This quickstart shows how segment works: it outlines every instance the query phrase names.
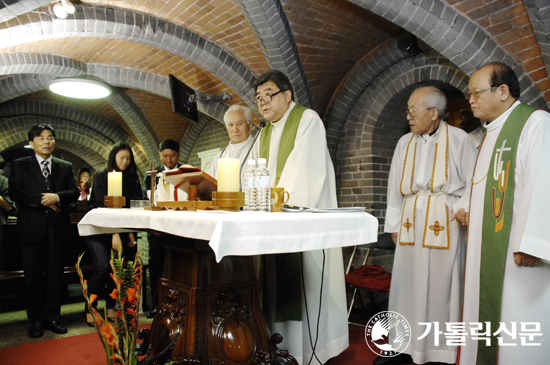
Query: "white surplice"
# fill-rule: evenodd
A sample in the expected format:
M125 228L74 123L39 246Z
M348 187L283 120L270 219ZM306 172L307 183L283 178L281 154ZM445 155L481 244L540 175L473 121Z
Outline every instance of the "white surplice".
M550 114L542 111L535 111L528 120L520 137L516 160L513 214L505 266L501 319L508 329L512 329L512 322L516 322L515 340L509 336L501 334L504 343L515 343L515 346L499 346L498 365L519 364L547 364L550 360L550 266L550 231L548 208L550 204L550 195L547 188L550 183ZM473 181L471 201L466 272L463 322L477 322L479 318L479 286L482 227L486 185L490 162L498 135L511 112L520 102L516 103L490 124L486 124L487 133L480 150ZM460 365L476 365L477 347L486 343L473 340L467 335L466 345L461 348ZM539 322L541 336L535 336L533 341L526 340L531 343L541 343L541 346L521 346L521 322ZM521 267L514 263L513 253L519 251L539 257L546 261L535 267ZM491 329L493 333L498 329Z
M241 181L243 181L245 172L247 168L246 162L243 164L244 159L255 139L250 135L249 135L248 139L240 143L236 144L230 142L228 146L218 154L215 156L211 166L207 173L213 177L217 179L218 169L218 160L221 158L238 158L240 161L240 165L244 166L241 170ZM248 157L247 160L252 158ZM252 151L249 153L252 154Z
M302 321L291 321L275 322L270 324L271 332L283 334L283 342L278 346L288 351L301 364L307 364L312 355L309 332L313 338L312 343L318 337L315 353L323 363L336 356L348 347L348 331L343 261L341 248L326 250L322 301L319 330L317 330L323 259L323 251L303 252L304 272L307 306L307 313L303 300ZM327 146L325 128L318 114L310 108L303 113L297 132L294 148L289 155L279 181L278 186L288 191L290 196L288 204L312 208L333 208L337 206L335 175L334 170ZM293 102L282 119L273 124L270 145L268 168L271 180L275 181L277 157L280 139L285 137L282 132L289 114L295 104ZM259 156L259 139L254 148L255 159ZM309 329L305 313L309 314ZM314 357L313 363L318 363Z
M457 322L460 318L465 250L465 231L456 221L450 222L450 249L440 249L422 247L428 195L422 195L430 191L437 134L445 127L442 121L437 131L432 136L426 135L418 136L413 184L413 191L417 191L414 245L397 245L394 260L389 302L389 310L394 311L404 316L411 327L411 343L403 352L411 355L415 363L422 364L428 362L444 362L453 363L456 358L456 347L446 346L444 336L439 336L439 346L435 345L433 322L437 322L440 330L445 331L445 322ZM455 212L461 207L467 207L469 192L469 183L472 177L477 150L471 138L461 129L448 126L448 179L440 191L445 193L446 205ZM400 139L393 156L388 184L388 203L385 224L385 232L399 232L404 198L400 189L406 150L413 133L409 133ZM432 322L431 332L426 338L419 340L427 328L419 322ZM442 217L440 221L445 221L447 217Z

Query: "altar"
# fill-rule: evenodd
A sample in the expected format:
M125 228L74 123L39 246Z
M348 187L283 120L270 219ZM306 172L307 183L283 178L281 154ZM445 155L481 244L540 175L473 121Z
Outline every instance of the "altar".
M181 237L179 242L168 244L163 275L159 288L159 305L151 328L152 336L151 347L153 354L158 353L173 339L179 336L171 355L187 363L229 364L294 363L292 358L276 347L277 337L268 339L259 306L259 290L251 257L255 255L309 251L364 244L377 240L378 219L366 213L315 213L305 212L259 213L211 211L152 211L98 208L88 213L78 225L81 236L143 230L153 230Z

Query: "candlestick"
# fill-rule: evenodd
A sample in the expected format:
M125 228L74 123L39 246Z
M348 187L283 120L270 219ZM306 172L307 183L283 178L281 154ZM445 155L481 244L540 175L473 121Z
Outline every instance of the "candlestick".
M108 172L108 196L122 196L122 172L118 172L112 171L114 172Z
M222 158L218 160L218 177L217 190L221 192L240 192L240 163L239 159L233 158Z

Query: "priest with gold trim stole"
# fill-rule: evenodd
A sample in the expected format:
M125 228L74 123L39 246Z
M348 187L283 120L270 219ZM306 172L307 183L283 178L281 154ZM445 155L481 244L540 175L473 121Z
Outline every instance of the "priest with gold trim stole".
M466 253L465 230L453 217L453 211L468 206L469 191L477 150L471 138L463 130L450 126L441 119L445 112L446 98L442 91L433 86L417 88L411 95L408 101L407 117L411 131L399 140L393 156L388 183L388 200L385 224L385 232L391 233L396 243L389 302L389 310L403 315L411 327L411 342L401 355L394 357L378 357L373 364L444 363L454 363L456 359L456 346L447 346L444 335L439 335L439 345L434 340L434 321L438 324L440 331L446 332L445 322L459 322L461 311L464 262ZM428 322L431 322L431 331L422 339L417 339L425 334Z
M313 362L318 363L317 359L324 363L348 347L348 332L342 249L328 249L297 254L266 255L266 261L275 259L275 263L279 290L263 290L276 295L276 299L264 300L264 313L267 306L276 306L269 311L268 325L272 333L283 334L283 342L278 346L286 350L301 364L307 364L313 356ZM294 103L294 93L289 79L280 71L274 70L261 75L255 83L256 98L255 102L261 114L268 122L254 147L253 157L266 158L272 186L283 187L291 195L287 204L311 208L337 208L335 176L334 170L327 146L325 128L317 112ZM302 295L301 277L304 278L305 296ZM321 291L323 296L320 304L319 299ZM315 355L311 349L315 345ZM321 321L318 327L317 318Z
M459 351L459 365L548 364L550 357L550 227L548 210L550 203L548 188L550 181L550 114L519 102L520 86L517 76L509 66L501 63L493 63L476 70L469 81L469 99L474 115L484 121L487 132L480 148L473 179L468 228L468 249L466 265L463 323L479 323L483 326L477 332L490 334L477 336L484 339L476 339L466 335L466 343Z

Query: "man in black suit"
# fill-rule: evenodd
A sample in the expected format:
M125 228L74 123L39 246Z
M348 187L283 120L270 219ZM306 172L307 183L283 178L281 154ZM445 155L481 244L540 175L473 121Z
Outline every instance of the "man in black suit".
M17 232L22 248L25 279L24 283L28 318L32 322L28 335L33 338L42 337L45 328L60 334L67 333L67 329L59 324L61 302L63 266L61 260L63 243L69 241L71 229L69 206L78 200L79 192L71 164L52 156L55 146L55 133L51 125L39 125L31 128L28 134L29 143L36 155L13 160L9 183L9 197L18 204L17 223Z
M156 311L156 306L158 302L158 286L159 280L162 274L162 270L164 262L164 250L160 242L162 237L164 239L170 239L170 235L162 235L157 232L151 232L148 234L149 252L149 265L150 279L152 298L152 308L147 314L147 318L154 318ZM158 173L178 168L181 164L178 163L180 155L179 150L180 146L178 142L172 139L168 139L160 143L159 147L161 163L156 169ZM147 175L143 183L147 190L151 190L151 178ZM158 184L158 178L154 181Z

